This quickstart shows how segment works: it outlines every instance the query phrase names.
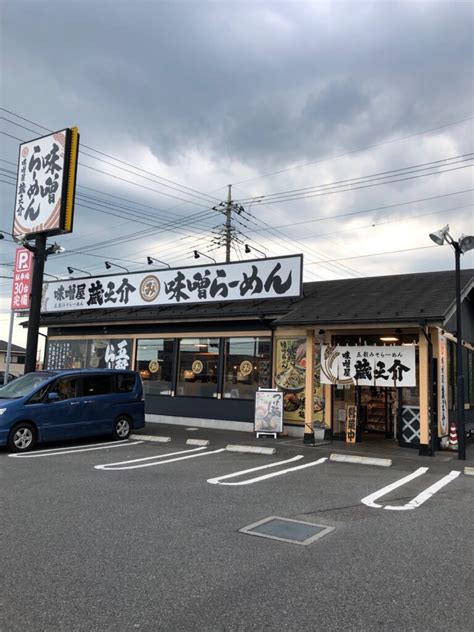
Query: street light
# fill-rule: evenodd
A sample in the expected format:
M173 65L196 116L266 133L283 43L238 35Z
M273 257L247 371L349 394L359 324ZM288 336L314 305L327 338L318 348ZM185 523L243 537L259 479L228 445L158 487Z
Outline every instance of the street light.
M216 263L216 260L208 255L197 250L195 250L193 251L194 255L195 260L196 259L200 258L200 256L204 256L210 259L215 263Z
M88 272L81 269L76 268L69 266L67 268L68 273L71 275L73 274L73 271L77 271L86 274L91 277L92 275Z
M267 256L265 253L258 249L254 246L251 247L247 244L245 244L244 250L247 254L251 253L252 250L254 250L261 254L264 258L267 258Z
M124 270L128 273L129 273L129 270L126 268L118 264L112 262L106 261L105 260L105 265L106 269L110 270L112 266L115 266L120 268Z
M444 245L445 242L452 246L455 252L455 278L456 300L456 331L457 342L456 346L457 352L457 424L458 446L458 457L461 461L466 459L466 443L464 413L464 385L462 343L461 300L460 259L461 255L474 248L474 236L468 236L462 235L457 241L449 234L449 224L441 229L432 233L429 235L433 242L440 246Z
M154 261L162 264L168 267L169 268L171 268L171 266L167 263L160 260L154 258L150 256L147 256L147 261L148 265L152 265L152 264Z

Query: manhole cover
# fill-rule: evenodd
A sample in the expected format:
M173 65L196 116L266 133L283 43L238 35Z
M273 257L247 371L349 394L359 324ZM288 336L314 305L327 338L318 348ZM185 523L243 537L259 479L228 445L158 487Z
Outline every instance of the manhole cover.
M278 517L272 516L238 530L244 533L296 544L307 545L324 536L334 530L334 527Z

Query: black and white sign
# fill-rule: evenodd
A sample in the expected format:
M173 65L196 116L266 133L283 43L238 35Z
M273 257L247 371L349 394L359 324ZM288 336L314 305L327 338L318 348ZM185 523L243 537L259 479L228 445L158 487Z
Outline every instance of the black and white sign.
M89 309L199 303L300 296L302 287L302 255L223 264L187 267L165 270L140 272L65 280L45 283L43 289L42 312L46 313L82 309Z
M20 145L13 229L13 235L17 237L24 235L29 236L39 233L55 234L72 231L72 213L74 198L75 176L78 141L77 128L67 129L24 143Z
M321 383L333 384L338 383L365 386L411 387L416 386L416 359L414 346L339 346L331 347L323 344L321 356Z

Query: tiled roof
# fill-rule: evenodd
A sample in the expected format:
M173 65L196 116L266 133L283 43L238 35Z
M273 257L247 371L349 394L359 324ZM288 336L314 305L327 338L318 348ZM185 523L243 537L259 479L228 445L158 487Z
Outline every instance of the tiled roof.
M455 271L445 271L397 275L380 277L358 278L308 283L304 285L305 298L277 320L279 324L329 324L367 322L418 322L422 320L443 322L455 305ZM467 294L474 286L474 270L462 270L461 277L462 294Z
M12 343L11 348L11 352L17 354L24 354L26 353L26 349ZM8 343L4 340L0 340L0 352L6 352Z
M45 314L41 318L41 326L75 324L88 324L106 322L155 322L184 321L204 322L225 319L251 320L264 318L283 325L394 322L443 322L449 315L455 304L455 271L445 271L362 278L356 278L304 283L304 297L297 299L265 299L216 303L87 310ZM463 295L472 289L474 282L474 270L462 270L461 281Z

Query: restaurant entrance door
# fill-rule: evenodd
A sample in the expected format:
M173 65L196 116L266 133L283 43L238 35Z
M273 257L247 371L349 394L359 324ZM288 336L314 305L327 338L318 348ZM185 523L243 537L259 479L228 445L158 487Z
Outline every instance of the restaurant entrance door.
M359 409L360 421L360 439L372 434L378 435L379 437L384 436L389 439L394 439L396 436L396 417L398 401L397 391L395 388L385 387L362 386L358 387L360 395Z

